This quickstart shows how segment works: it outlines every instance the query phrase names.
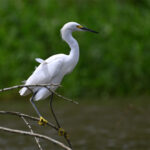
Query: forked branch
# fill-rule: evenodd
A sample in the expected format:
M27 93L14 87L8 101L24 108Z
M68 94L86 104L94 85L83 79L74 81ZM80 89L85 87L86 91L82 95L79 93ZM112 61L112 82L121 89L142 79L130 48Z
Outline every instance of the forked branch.
M23 117L21 117L29 129L31 133L34 133L32 128L28 121L24 118L26 117L21 116ZM35 137L34 137L39 149L42 150L43 150L39 142L39 138Z
M64 149L69 150L71 150L71 148L60 142L52 138L45 135L40 134L38 133L34 133L32 128L31 127L31 126L27 120L26 119L26 118L29 119L33 121L39 121L39 118L27 115L28 114L24 114L19 112L1 111L0 110L0 114L2 115L6 114L4 115L12 115L17 116L23 119L25 123L30 130L30 132L28 132L26 131L13 129L0 126L0 130L8 132L20 134L25 135L31 136L35 137L36 143L37 143L40 150L42 150L42 148L37 138L39 138L47 140L57 145L58 145ZM47 125L58 131L58 128L54 125L52 123L48 122Z

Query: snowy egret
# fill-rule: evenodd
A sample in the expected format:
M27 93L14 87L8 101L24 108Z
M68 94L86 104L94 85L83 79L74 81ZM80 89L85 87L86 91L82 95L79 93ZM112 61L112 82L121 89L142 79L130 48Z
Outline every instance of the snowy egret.
M76 65L79 59L79 46L77 41L73 38L72 33L72 32L77 31L89 31L95 33L99 33L83 26L75 22L68 22L62 27L61 32L62 39L67 42L69 46L71 49L69 55L61 54L54 55L45 60L38 58L35 60L40 64L35 70L29 78L25 81L25 85L47 84L55 85L59 85L61 82L64 76L72 71ZM21 96L25 96L31 93L31 90L32 90L33 91L33 95L30 100L30 101L40 118L39 125L43 125L47 123L47 120L42 117L35 104L34 101L36 101L47 98L49 95L50 97L50 104L52 112L53 115L58 126L59 129L60 127L60 126L53 111L52 106L53 93L48 90L47 88L43 87L34 87L33 86L30 91L27 87L23 87L19 92ZM57 89L57 86L50 86L49 88L54 91Z

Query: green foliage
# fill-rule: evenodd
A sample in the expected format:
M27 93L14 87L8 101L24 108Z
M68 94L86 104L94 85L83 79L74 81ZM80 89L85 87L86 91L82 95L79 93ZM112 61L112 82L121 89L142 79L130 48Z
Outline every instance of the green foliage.
M40 57L44 59L56 53L68 53L70 48L63 42L61 40L59 31L63 24L69 21L76 21L92 29L100 32L98 35L90 33L73 33L80 45L80 61L73 73L65 78L63 82L64 87L60 90L67 95L82 96L106 96L104 95L118 96L142 94L150 94L150 42L149 38L150 34L150 0L77 0L65 0L61 1L57 0L0 0L0 73L0 88L5 87L21 83L21 81L26 79L32 72L37 64L34 60L35 58Z

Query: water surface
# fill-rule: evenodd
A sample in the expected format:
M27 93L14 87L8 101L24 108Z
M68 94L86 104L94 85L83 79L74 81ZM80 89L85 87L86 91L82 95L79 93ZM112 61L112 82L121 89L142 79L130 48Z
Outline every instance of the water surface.
M54 108L61 124L69 133L74 150L150 150L150 116L149 118L150 110L150 105L137 105L129 103L124 104L109 103L105 104L94 101L92 102L84 101L79 104L80 105L76 105L58 100L54 104ZM28 136L24 136L16 134L8 133L0 131L0 150L38 150L37 146L33 138ZM8 100L6 101L1 101L0 110L18 111L21 112L36 116L36 115L29 101L27 100ZM8 115L4 116L0 115L0 126L4 126L16 129L23 129L29 131L22 120L16 117ZM64 142L63 138L58 136L56 132L52 129L48 127L42 127L38 126L36 122L30 122L34 130L37 132L48 135L60 141ZM43 115L51 122L55 123L50 113L48 104L48 100L44 100L36 103L39 109ZM41 139L41 144L45 150L53 149L54 150L60 150L60 147L56 146L49 142Z

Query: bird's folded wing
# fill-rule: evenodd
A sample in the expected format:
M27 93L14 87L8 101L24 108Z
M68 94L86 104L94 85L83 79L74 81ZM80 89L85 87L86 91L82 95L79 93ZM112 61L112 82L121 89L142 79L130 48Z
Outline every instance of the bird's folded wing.
M39 65L33 73L27 80L25 84L26 85L30 85L45 84L50 84L52 79L58 75L60 70L63 65L63 60L62 60L56 59L58 60L54 60L51 62L43 63ZM26 95L30 94L31 91L30 90L26 88L22 88L20 91L20 95Z
M26 84L46 84L51 82L52 78L54 78L57 74L58 76L59 71L63 65L63 61L61 60L55 60L49 63L44 63L40 64L37 68L29 78L26 82Z

